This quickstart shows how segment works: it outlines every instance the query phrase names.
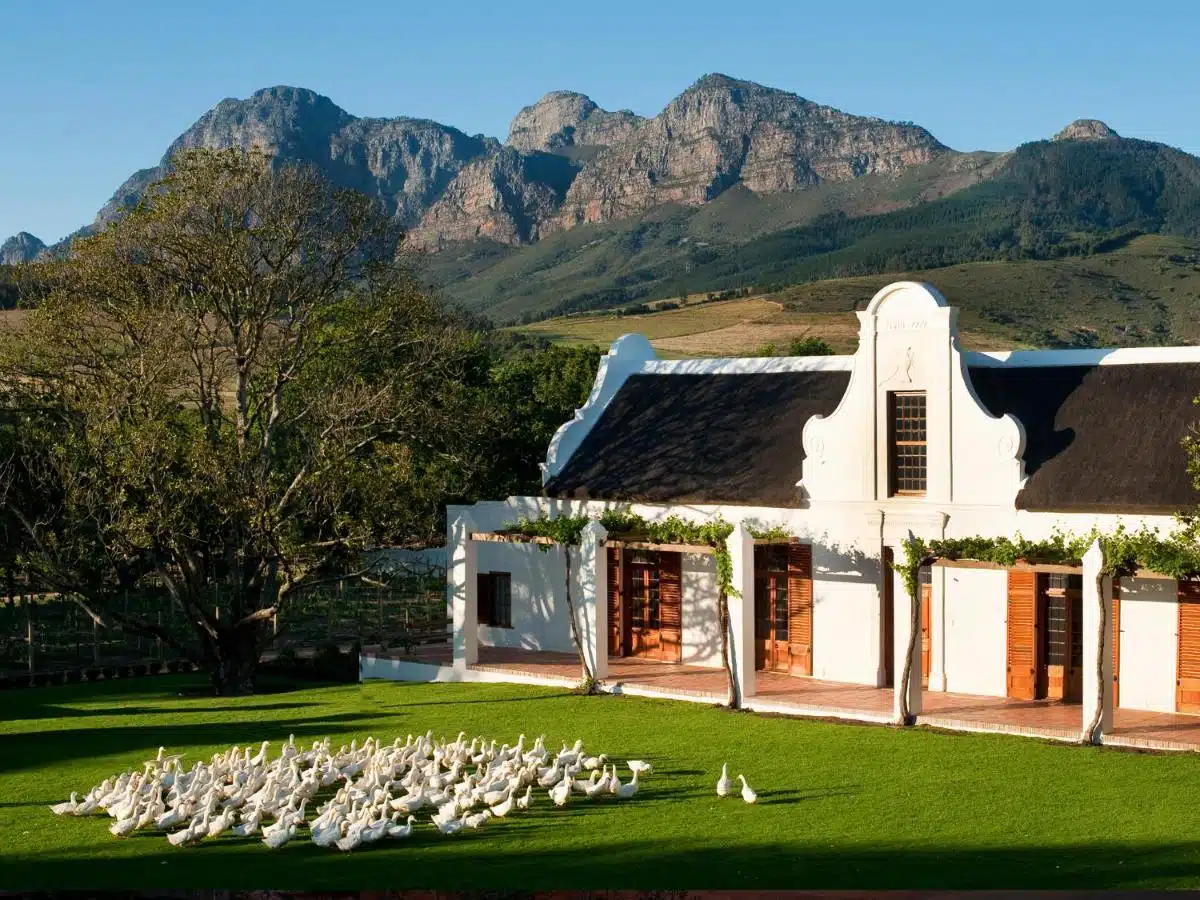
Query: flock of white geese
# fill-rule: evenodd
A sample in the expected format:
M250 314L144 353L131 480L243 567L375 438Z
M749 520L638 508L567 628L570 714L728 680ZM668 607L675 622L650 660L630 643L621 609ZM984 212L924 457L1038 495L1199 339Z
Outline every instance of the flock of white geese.
M555 806L566 806L571 797L631 799L639 792L639 777L652 772L651 764L637 759L626 762L632 778L623 783L606 754L585 754L582 739L556 753L547 750L542 735L527 749L523 733L513 746L480 737L467 741L465 731L450 743L427 734L385 744L372 738L333 750L327 738L303 750L291 735L277 757L268 758L269 742L263 742L256 753L235 746L185 770L180 755L167 755L164 748L140 770L108 778L81 797L74 792L68 801L50 807L55 814L82 816L105 813L112 817L111 834L123 838L145 829L166 832L169 843L181 847L230 832L241 837L260 835L265 845L276 850L295 838L300 827L306 827L313 843L346 851L384 839L406 838L412 833L418 810L429 810L430 820L442 834L454 834L531 807L535 787L546 789ZM317 807L318 793L336 787L336 793ZM746 785L742 799L754 803L753 792ZM724 770L717 792L729 785ZM318 814L305 820L310 803Z

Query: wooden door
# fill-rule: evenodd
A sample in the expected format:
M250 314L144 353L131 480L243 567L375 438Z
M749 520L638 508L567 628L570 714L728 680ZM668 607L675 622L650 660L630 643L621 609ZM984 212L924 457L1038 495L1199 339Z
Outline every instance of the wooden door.
M894 645L894 583L895 573L893 569L894 552L892 547L885 547L883 551L883 590L881 624L882 631L881 650L883 657L884 687L894 686L894 664L895 660Z
M1037 608L1038 604L1037 578L1033 571L1008 570L1007 622L1007 697L1028 700L1036 699L1038 692L1039 644Z
M625 649L626 655L659 658L662 650L661 633L661 611L659 555L651 552L638 551L627 553L624 568L624 604L629 623Z
M1119 696L1120 648L1120 578L1114 578L1112 584L1112 638L1113 668L1113 707L1119 706Z
M1063 692L1062 699L1067 703L1082 703L1083 668L1082 601L1081 576L1066 576L1065 595L1069 641L1067 658L1065 662Z
M1200 582L1191 580L1178 582L1178 647L1176 704L1178 712L1200 713Z
M787 654L789 661L789 668L792 674L811 675L813 670L813 586L812 545L793 542L787 546L787 574L786 583L787 605Z
M682 592L681 569L682 555L677 552L660 552L659 557L660 597L660 658L666 661L678 663L682 661Z
M756 668L760 670L790 672L789 623L788 556L786 547L779 545L755 546L755 644Z
M622 573L624 550L617 547L607 547L608 637L608 652L610 656L622 656L625 645L623 632L626 621L622 588L624 581Z
M934 666L934 640L932 640L931 621L934 610L934 587L931 582L932 572L927 564L920 572L919 578L920 584L920 686L927 689L929 685L929 674Z

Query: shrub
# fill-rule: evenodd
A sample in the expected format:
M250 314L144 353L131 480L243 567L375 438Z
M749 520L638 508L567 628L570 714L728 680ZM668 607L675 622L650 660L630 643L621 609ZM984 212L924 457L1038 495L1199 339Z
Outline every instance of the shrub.
M807 337L794 340L789 344L788 356L824 356L835 355L833 348L823 339L816 337Z
M774 357L777 353L777 346L773 343L767 343L760 346L752 355L756 357Z

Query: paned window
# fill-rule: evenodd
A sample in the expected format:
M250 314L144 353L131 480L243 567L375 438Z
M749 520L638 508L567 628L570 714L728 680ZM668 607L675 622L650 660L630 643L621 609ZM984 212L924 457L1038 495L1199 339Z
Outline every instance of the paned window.
M477 583L478 587L477 603L478 607L478 623L492 627L512 628L511 591L511 574L502 572L478 573Z
M638 551L630 554L627 562L630 582L630 609L631 627L638 629L657 629L661 627L659 582L660 578L659 553L651 551Z
M927 475L926 396L924 392L894 392L889 395L889 478L891 495L920 495L926 492Z

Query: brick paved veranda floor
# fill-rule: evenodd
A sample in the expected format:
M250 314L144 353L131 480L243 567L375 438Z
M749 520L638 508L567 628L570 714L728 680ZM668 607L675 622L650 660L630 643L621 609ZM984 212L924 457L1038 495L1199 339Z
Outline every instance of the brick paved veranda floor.
M1051 701L1024 701L974 695L925 691L918 724L955 730L993 731L1064 740L1077 740L1082 730L1082 706ZM893 689L825 681L770 672L758 672L754 700L772 711L878 720L889 718L893 708ZM633 658L609 658L609 687L631 688L638 693L685 697L711 701L724 700L727 680L723 670ZM1114 730L1104 738L1107 744L1145 748L1200 751L1200 716L1161 713L1116 708ZM581 670L576 654L481 647L475 670L561 678L577 678ZM452 663L449 643L416 648L415 652L393 657L445 666Z

